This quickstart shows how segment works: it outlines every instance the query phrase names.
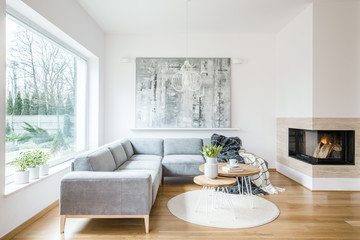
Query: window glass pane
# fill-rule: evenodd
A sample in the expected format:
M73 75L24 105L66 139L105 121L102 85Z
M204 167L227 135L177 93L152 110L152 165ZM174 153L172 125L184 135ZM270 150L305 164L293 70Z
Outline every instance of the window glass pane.
M14 170L9 164L18 156L20 152L37 149L51 153L50 163L57 163L74 153L85 149L86 109L85 101L86 95L86 84L87 62L14 18L8 15L6 21L7 49L6 62L7 66L6 79L6 176L11 175Z

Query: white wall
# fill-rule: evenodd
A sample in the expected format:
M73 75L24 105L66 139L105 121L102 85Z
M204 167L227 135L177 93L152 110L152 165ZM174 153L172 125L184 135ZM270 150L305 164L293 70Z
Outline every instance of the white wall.
M27 187L8 196L3 196L4 190L4 161L5 152L4 145L4 127L0 127L0 188L1 192L0 201L0 237L6 234L16 227L30 218L58 199L59 195L59 182L65 171L61 172ZM100 64L100 69L98 73L102 82L104 74L104 34L86 13L77 3L76 1L68 0L57 1L53 0L44 1L40 0L26 0L25 2L36 11L45 17L51 22L91 52L97 57ZM0 0L0 94L0 126L5 126L5 44L5 36L4 32L5 16L5 0ZM102 92L101 85L96 97L102 97Z
M317 0L300 14L277 35L277 43L278 69L277 73L278 83L277 117L331 117L335 118L354 117L360 117L360 16L360 1L344 0Z
M360 1L342 0L318 0L314 2L314 73L313 96L313 113L314 117L360 117L360 19Z
M275 35L206 35L198 34L190 36L190 57L227 57L244 58L248 60L247 64L232 65L231 99L232 117L232 127L241 129L237 131L131 131L134 127L135 107L135 63L120 63L120 58L127 57L185 57L185 39L183 35L166 34L162 35L106 35L106 48L105 119L105 141L108 142L122 137L209 137L215 132L229 136L238 136L242 139L244 147L268 160L271 168L275 166L275 146L276 142L275 133L276 128L275 117L276 96L275 89Z
M308 7L295 18L283 29L277 34L277 111L276 113L277 117L312 117L313 93L312 95L313 75L313 7L312 4Z

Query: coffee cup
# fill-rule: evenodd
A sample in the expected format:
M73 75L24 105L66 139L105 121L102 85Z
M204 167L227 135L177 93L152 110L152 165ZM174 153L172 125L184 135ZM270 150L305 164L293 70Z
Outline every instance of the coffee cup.
M230 166L236 166L237 162L237 160L235 159L231 159L229 160Z

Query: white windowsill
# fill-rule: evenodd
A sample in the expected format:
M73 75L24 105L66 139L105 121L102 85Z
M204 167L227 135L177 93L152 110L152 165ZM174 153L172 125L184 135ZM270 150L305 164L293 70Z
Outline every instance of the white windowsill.
M135 131L237 131L241 129L237 128L133 128L130 130Z
M65 162L56 166L50 168L49 173L50 174L46 176L42 176L38 179L32 180L30 180L30 182L26 184L19 184L11 183L6 185L5 188L4 197L6 197L19 191L32 185L42 181L60 172L69 170L71 166L71 161L66 161L68 162Z

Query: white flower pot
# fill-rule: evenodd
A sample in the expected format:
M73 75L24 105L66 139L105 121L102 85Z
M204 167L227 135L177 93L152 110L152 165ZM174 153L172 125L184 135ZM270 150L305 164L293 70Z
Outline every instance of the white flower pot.
M14 176L15 180L15 184L24 184L29 183L29 171L27 170L23 171L15 171Z
M216 158L213 158L207 157L206 162L212 164L217 164L217 162Z
M217 158L207 158L207 162L205 163L205 167L204 172L205 176L212 179L216 178L218 175L218 165L216 159Z
M40 176L44 176L49 175L49 164L44 164L40 166Z
M30 180L38 179L39 177L39 172L40 168L38 166L34 168L29 168L30 178Z

